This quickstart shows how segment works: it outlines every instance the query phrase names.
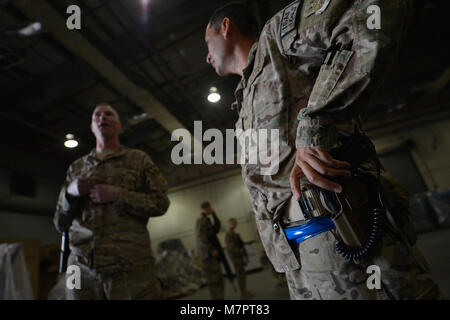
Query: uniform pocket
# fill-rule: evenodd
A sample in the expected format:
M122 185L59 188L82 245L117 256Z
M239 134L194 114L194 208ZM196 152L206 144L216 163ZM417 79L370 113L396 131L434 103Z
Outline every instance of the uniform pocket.
M251 110L244 110L244 106L240 111L240 116L235 126L235 133L238 143L238 160L241 165L246 166L250 161L250 156L252 156L252 164L257 164L257 157L255 160L255 152L257 140L255 139L256 137L252 132L252 115Z
M285 98L282 91L282 84L278 81L267 80L267 81L256 82L253 86L254 93L252 102L253 112L253 123L254 127L259 129L264 128L270 129L273 128L281 128L287 125L287 109L283 103Z
M336 269L336 263L342 258L335 252L335 239L331 232L327 231L310 238L298 244L299 259L302 267L303 272L314 274L318 277L321 277L321 273L328 280L329 272Z
M120 187L124 188L128 190L135 190L137 186L137 181L138 179L137 172L129 171L127 171L123 176L120 183Z
M256 218L256 223L261 240L267 256L273 265L275 270L278 272L284 272L296 270L301 268L298 258L289 243L279 223L272 220L269 220Z
M259 156L267 159L271 159L271 163L277 160L278 154L272 154L272 150L279 153L279 149L284 142L288 141L288 131L289 127L288 118L288 111L289 101L285 101L289 96L282 91L285 90L279 80L265 80L263 81L257 81L252 85L254 92L252 101L253 119L253 126L258 136L259 152Z
M330 63L328 60L332 57L333 52L330 52L322 65L309 99L308 106L310 112L320 109L327 104L329 97L336 86L341 76L350 60L353 55L353 51L346 50L336 51L333 59Z

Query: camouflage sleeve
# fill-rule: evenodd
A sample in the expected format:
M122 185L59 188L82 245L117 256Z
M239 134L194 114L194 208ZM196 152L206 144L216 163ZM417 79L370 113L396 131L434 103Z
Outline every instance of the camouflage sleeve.
M208 252L212 252L217 249L215 247L209 239L209 233L210 231L206 223L202 223L201 221L199 228L199 237L202 243L207 247L208 251Z
M213 227L214 234L215 232L216 234L220 231L221 225L221 223L219 219L218 218L214 212L213 218L214 222Z
M226 235L226 245L227 251L230 257L230 258L234 258L236 255L236 246L234 236L231 232L228 232Z
M232 245L233 247L232 234L229 232L226 233L225 241L228 252L230 253L231 251Z
M244 242L242 240L239 233L238 235L237 233L236 238L237 236L237 241L239 248L243 248L241 249L245 248Z
M298 116L299 123L297 130L296 147L313 147L317 146L329 149L333 144L336 133L335 125L337 120L344 121L349 120L359 115L373 92L378 87L397 56L406 34L412 16L413 8L410 0L398 0L394 1L382 0L358 0L354 1L331 1L328 8L320 14L314 13L300 23L299 36L296 42L298 55L305 51L301 47L314 42L317 47L317 34L321 35L321 47L327 50L321 50L322 63L309 99L307 107L301 110ZM380 23L380 28L369 19L377 19L378 15ZM305 0L306 4L319 2L314 0ZM303 8L303 16L306 12L307 8Z
M120 189L116 204L119 208L118 209L138 218L147 219L152 216L161 216L167 211L170 202L167 196L168 186L167 182L158 168L146 154L144 155L141 168L143 183L143 190L135 191Z
M70 166L67 172L65 181L60 191L56 207L56 209L53 221L56 228L59 232L63 232L67 230L70 226L74 217L75 217L79 210L78 206L79 202L79 199L69 197L67 193L67 189L70 183L75 179L72 166Z

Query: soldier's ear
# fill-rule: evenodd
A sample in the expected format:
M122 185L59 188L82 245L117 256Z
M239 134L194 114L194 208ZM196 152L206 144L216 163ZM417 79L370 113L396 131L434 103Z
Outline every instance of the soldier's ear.
M228 39L231 33L231 22L229 18L225 17L222 22L221 27L221 32L222 36L226 39Z

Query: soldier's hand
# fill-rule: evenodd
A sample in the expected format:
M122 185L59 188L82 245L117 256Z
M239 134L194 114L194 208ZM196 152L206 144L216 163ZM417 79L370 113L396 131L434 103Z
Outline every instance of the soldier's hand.
M350 169L350 164L347 162L336 160L325 149L318 147L311 147L309 148L298 148L296 152L295 163L290 175L290 182L292 193L296 200L300 200L301 196L300 180L304 175L310 183L327 190L337 192L342 192L342 186L337 183L326 178L323 176L334 177L347 177L351 175Z
M119 187L109 185L101 184L97 184L92 187L89 194L91 200L95 203L103 203L112 202L116 200L118 196L120 189Z
M67 193L71 196L74 197L78 197L83 196L88 194L93 186L98 182L99 178L95 176L90 176L88 177L79 178L70 183L70 184L67 189Z

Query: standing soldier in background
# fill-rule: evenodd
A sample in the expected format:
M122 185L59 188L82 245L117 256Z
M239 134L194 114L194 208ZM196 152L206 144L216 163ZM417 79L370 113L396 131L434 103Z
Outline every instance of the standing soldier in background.
M229 229L226 235L226 244L227 250L231 260L232 260L237 278L241 299L250 299L254 295L246 289L246 275L245 266L248 262L248 256L244 246L244 244L239 234L234 232L237 226L237 222L235 218L231 218L229 221Z
M220 265L221 257L223 255L222 248L216 234L220 231L221 224L209 202L203 202L201 205L201 217L197 220L196 225L197 249L198 258L202 261L202 266L207 278L210 294L212 300L224 300L224 293L225 293L223 276ZM208 216L211 215L214 221L212 224Z
M69 232L71 253L66 264L79 266L81 273L81 289L66 289L66 297L71 300L88 299L156 299L162 298L161 288L154 269L154 259L152 255L147 225L149 217L161 216L168 210L169 202L166 194L168 188L167 183L157 167L143 151L123 147L118 140L122 126L117 111L107 104L97 105L92 115L91 129L96 138L96 147L87 155L73 162L68 169L66 180L60 193L54 218L55 226L59 232Z
M416 235L409 216L408 201L386 172L376 164L376 157L365 157L359 168L382 184L385 191L389 230L380 240L369 257L361 263L346 259L335 251L336 239L331 229L298 243L289 243L284 230L305 220L298 201L304 196L299 187L311 188L311 184L339 195L343 190L360 209L368 206L363 197L356 196L361 190L352 185L350 163L333 158L332 154L347 141L345 137L361 136L362 127L359 115L393 63L400 49L410 22L412 7L411 0L299 0L292 3L269 20L259 36L255 19L242 4L229 4L212 13L204 37L208 48L207 61L220 76L235 74L242 77L235 93L236 101L232 107L240 115L235 127L239 142L245 142L241 137L250 130L279 130L277 170L269 175L262 175L263 165L245 162L242 166L242 175L251 197L257 225L264 248L276 271L286 273L291 299L432 299L440 297L439 289L433 280L426 262L416 244ZM366 285L368 265L377 265L381 272L381 288L371 290ZM377 8L380 28L368 25L373 8ZM246 146L244 154L247 160L256 153ZM314 209L327 210L320 202L314 202ZM351 185L347 188L342 188L345 181ZM352 147L360 148L363 144L357 143ZM370 192L371 197L378 195Z

